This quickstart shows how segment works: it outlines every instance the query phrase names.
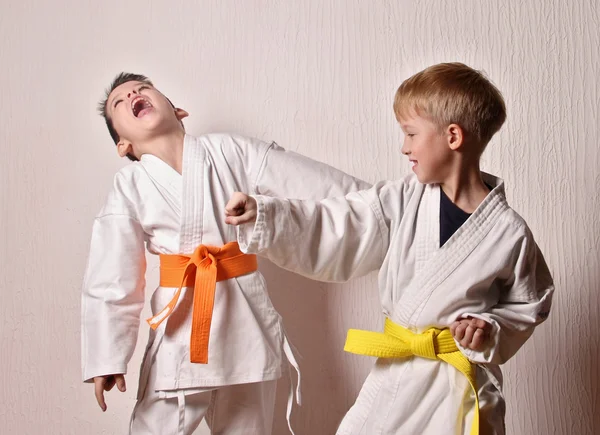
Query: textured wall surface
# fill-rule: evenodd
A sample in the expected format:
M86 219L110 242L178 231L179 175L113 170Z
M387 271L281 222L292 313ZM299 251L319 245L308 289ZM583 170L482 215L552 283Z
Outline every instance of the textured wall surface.
M555 276L557 291L552 316L506 367L507 424L509 434L594 434L600 426L599 358L600 354L600 199L599 195L600 7L596 0L506 0L422 1L384 0L221 0L175 1L3 0L0 5L0 334L0 426L6 434L124 434L134 399L141 344L131 362L127 393L109 393L107 414L99 412L90 386L81 384L79 356L80 289L92 221L107 194L114 172L127 162L118 159L100 118L95 114L95 103L114 74L122 70L147 73L172 100L192 114L186 124L189 132L233 131L270 140L343 169L369 181L398 178L409 170L399 151L402 137L391 108L394 92L403 79L434 62L461 61L487 72L505 94L509 110L509 121L484 154L484 169L505 178L510 204L528 220ZM292 415L299 435L332 435L338 421L352 403L372 361L341 352L347 327L378 328L382 322L374 275L337 286L309 282L265 264L273 300L283 315L289 335L302 354L305 404ZM285 434L284 404L288 385L281 383L274 434ZM156 284L156 261L150 269L149 284Z

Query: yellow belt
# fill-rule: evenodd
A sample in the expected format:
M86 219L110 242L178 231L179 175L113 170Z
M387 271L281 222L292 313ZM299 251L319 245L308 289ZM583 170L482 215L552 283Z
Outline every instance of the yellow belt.
M475 395L476 407L471 429L471 435L479 435L479 403L476 385L475 367L458 349L449 329L441 329L431 328L420 334L414 333L386 318L385 325L383 333L350 329L348 333L344 350L351 353L386 358L400 358L412 356L418 356L435 360L439 359L448 363L465 375L471 386Z

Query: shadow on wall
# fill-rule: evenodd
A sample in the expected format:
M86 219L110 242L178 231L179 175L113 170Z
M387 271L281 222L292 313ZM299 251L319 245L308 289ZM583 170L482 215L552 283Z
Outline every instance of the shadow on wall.
M548 321L538 328L545 332L537 331L530 340L505 367L505 393L507 397L507 434L595 435L600 433L600 330L600 313L596 302L583 297L593 298L600 290L600 270L598 276L586 282L592 283L590 287L569 295L560 293L561 289L578 288L572 285L558 285L553 302L553 311ZM555 357L536 361L533 355L552 355Z
M561 410L558 420L560 427L547 428L557 435L578 434L600 434L600 364L600 315L597 304L590 300L577 300L583 295L596 295L600 289L600 276L590 280L590 291L581 291L575 299L580 309L569 308L569 313L574 311L579 314L574 318L559 322L562 327L560 334L555 334L556 339L552 343L552 348L543 353L557 356L548 363L548 373L544 376L552 386L543 389L544 397L533 400L542 400L545 404L544 409L556 409ZM550 416L545 416L550 421L554 420ZM568 324L568 331L564 326ZM557 299L555 295L555 307Z
M595 319L583 319L581 326L575 329L579 331L574 337L571 350L564 355L565 359L559 363L553 379L558 380L560 387L555 390L568 392L567 394L558 394L558 409L565 410L565 414L570 415L570 420L563 425L561 434L600 434L600 366L598 362L600 358L600 332L598 328L598 314L594 314ZM592 328L590 323L596 324Z
M261 259L260 269L267 281L271 299L274 305L283 318L287 335L297 352L298 361L302 372L302 407L294 406L292 413L292 424L297 435L329 435L334 434L343 416L353 403L358 392L358 388L352 388L352 372L343 351L345 331L336 334L336 328L332 326L332 317L340 311L328 305L327 288L337 285L316 282L278 268L266 260ZM289 433L286 420L286 407L290 384L285 375L279 383L278 388L273 431L273 435L283 435ZM297 376L293 372L294 384Z

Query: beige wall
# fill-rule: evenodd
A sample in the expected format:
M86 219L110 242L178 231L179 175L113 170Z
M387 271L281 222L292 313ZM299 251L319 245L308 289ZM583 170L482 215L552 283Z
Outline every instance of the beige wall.
M552 317L506 368L509 434L593 434L600 424L598 380L600 280L599 125L600 10L596 0L351 1L347 0L231 1L3 0L0 5L0 292L0 426L6 434L124 434L134 398L140 346L131 365L127 394L109 393L107 414L100 413L89 385L81 384L79 357L80 288L92 221L107 192L114 172L126 163L118 159L100 118L95 113L95 103L114 74L120 70L147 73L170 98L192 114L187 123L189 132L234 131L263 138L329 163L371 181L401 177L409 169L400 154L401 134L390 109L394 92L403 79L426 66L441 61L462 61L487 72L504 92L509 108L509 121L485 154L484 168L506 178L510 203L529 221L553 271L558 288ZM312 283L268 266L264 270L291 337L303 355L305 405L293 415L300 435L328 435L353 401L372 361L344 354L341 349L347 327L378 327L381 323L374 275L339 287ZM282 385L275 434L285 434L283 414L286 385ZM157 276L153 265L150 282Z

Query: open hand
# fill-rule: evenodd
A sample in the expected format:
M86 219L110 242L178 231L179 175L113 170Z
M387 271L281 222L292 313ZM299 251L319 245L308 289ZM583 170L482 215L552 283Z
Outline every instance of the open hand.
M94 377L95 395L99 405L103 412L105 412L107 408L104 397L104 391L110 391L116 384L119 391L124 392L126 391L126 386L125 379L123 374L116 374L114 375L108 375L104 376Z
M257 210L257 204L255 199L241 192L234 192L231 197L225 208L226 213L226 217L225 221L227 224L236 226L248 223L252 223L256 220Z
M455 340L461 344L465 348L478 351L482 349L491 332L492 325L484 320L476 318L469 317L455 321L450 327L450 330Z

